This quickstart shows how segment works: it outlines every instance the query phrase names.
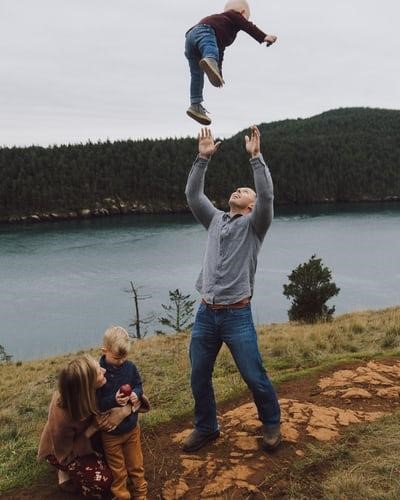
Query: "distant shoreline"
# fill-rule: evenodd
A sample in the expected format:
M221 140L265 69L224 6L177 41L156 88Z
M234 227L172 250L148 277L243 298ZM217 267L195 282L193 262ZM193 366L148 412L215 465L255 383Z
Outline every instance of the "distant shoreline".
M111 203L103 207L89 208L82 208L78 210L57 210L42 212L40 211L29 214L16 214L5 216L0 216L0 224L4 225L13 224L18 224L68 221L77 220L87 220L97 218L128 215L174 215L191 213L187 206L179 206L172 208L165 205L160 205L123 202L117 202L110 200ZM275 203L275 206L293 207L306 205L323 204L329 205L338 203L345 204L368 203L368 204L379 203L400 203L400 196L394 196L380 199L365 198L350 200L335 200L329 199L313 200L309 202L300 204L286 203ZM227 209L226 206L215 204L219 209Z

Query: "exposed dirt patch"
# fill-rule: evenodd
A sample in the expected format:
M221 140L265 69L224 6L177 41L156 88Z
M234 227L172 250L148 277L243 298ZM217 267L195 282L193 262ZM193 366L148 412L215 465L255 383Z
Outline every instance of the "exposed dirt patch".
M268 490L271 498L285 494L285 482L269 486L265 478L273 472L289 470L291 463L305 454L304 444L312 440L321 441L336 440L349 425L376 420L387 413L393 412L400 404L400 361L390 360L383 362L373 362L341 365L341 368L303 379L281 384L278 391L282 412L282 426L283 442L279 449L271 455L261 451L261 426L258 420L255 406L248 395L240 400L220 406L219 420L221 429L221 438L195 454L185 454L180 450L181 442L191 430L191 423L176 423L162 426L153 434L145 434L143 444L146 466L146 474L149 484L149 499L175 500L179 499L224 498L228 499L263 498ZM46 484L29 490L16 492L2 497L6 499L69 499L78 497L57 492L55 486Z

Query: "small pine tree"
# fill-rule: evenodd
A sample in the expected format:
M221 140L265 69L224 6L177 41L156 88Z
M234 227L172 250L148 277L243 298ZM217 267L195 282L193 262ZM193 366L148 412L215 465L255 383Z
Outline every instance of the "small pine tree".
M169 295L170 305L166 305L162 304L162 308L166 311L166 316L159 318L159 321L162 325L167 326L178 332L191 328L193 324L192 320L195 300L189 300L191 295L183 295L178 288L173 291L169 290Z
M12 357L12 355L9 355L6 351L3 345L0 345L0 363L4 362L6 363L11 361Z
M332 297L338 295L340 290L332 280L331 282L332 274L329 268L322 265L320 258L316 258L313 254L309 261L300 265L292 271L288 277L290 284L283 284L283 293L288 299L292 299L291 306L288 312L289 320L300 321L311 323L318 321L327 321L331 319L335 310L335 305L330 308L325 303Z

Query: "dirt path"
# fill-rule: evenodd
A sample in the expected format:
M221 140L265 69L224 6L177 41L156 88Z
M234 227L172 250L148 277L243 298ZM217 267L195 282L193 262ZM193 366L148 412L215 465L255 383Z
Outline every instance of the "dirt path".
M182 500L209 498L233 499L277 497L284 493L285 484L268 484L266 477L271 473L288 469L293 461L305 455L305 443L312 441L328 441L338 439L345 428L354 424L373 421L395 410L400 403L400 361L389 360L385 361L351 364L322 374L282 384L278 391L282 412L282 424L283 444L272 455L261 451L261 433L255 407L248 396L240 401L220 406L219 420L222 434L218 440L195 454L184 454L180 448L181 442L191 430L189 422L160 427L155 434L145 436L144 445L147 478L149 483L149 499ZM1 498L8 499L69 499L78 497L58 493L53 486L43 485L39 490L21 491Z

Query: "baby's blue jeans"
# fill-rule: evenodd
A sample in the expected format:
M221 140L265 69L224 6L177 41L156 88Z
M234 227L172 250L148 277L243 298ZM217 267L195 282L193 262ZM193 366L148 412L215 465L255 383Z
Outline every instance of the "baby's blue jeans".
M190 90L190 98L191 104L200 104L203 100L204 74L199 65L199 61L203 58L207 57L215 59L218 64L219 58L219 51L216 37L214 29L211 26L203 24L199 24L194 27L186 34L185 55L189 63L191 77Z

